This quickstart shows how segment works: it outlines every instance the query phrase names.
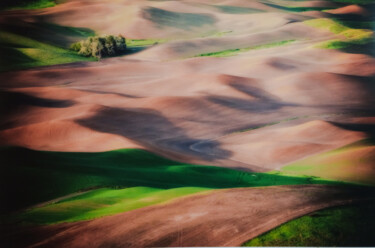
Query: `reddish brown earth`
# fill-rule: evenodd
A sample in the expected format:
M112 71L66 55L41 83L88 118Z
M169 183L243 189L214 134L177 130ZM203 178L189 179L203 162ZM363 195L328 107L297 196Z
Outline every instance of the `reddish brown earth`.
M122 58L106 59L101 62L56 66L1 74L1 88L19 96L29 96L22 105L17 107L18 112L7 118L0 133L2 145L18 145L36 149L67 151L96 151L127 147L141 147L176 158L205 163L241 167L257 170L256 164L235 162L230 158L239 152L220 142L220 137L235 132L293 118L308 116L304 121L323 120L324 115L366 113L372 108L372 88L367 85L374 72L374 60L366 55L346 54L338 51L312 49L310 43L304 44L297 43L284 47L256 50L233 57L223 58L195 58L162 62L145 61L142 53ZM318 125L307 125L305 144L309 147L313 144L325 144L323 132L333 132ZM355 137L352 131L338 128L336 137L347 132L350 139L332 139L330 149L364 137L360 133ZM303 153L283 158L283 164L310 153ZM241 142L249 143L252 132L241 137ZM190 148L199 144L199 150L215 150L207 153ZM159 46L144 51L149 54ZM322 135L316 138L313 129ZM274 141L273 146L283 145ZM310 154L320 150L312 149ZM321 145L322 150L329 148ZM215 157L212 153L221 155Z
M360 189L350 189L342 187L315 185L300 185L298 186L283 186L219 190L178 199L165 204L161 204L90 221L33 228L18 229L8 233L7 239L15 246L44 247L162 247L169 246L173 247L182 246L238 246L249 239L254 237L289 220L326 207L344 204L374 197L373 192ZM16 239L20 236L25 237L21 240Z
M375 147L373 141L370 139L365 139L358 142L355 142L337 149L326 152L316 154L296 161L289 166L282 168L282 171L291 175L310 175L333 180L352 182L363 184L374 185L375 183ZM375 123L375 118L368 118L359 117L355 118L341 118L342 123L332 123L339 127L349 128L353 130L359 129L367 132L367 136L373 137L374 134L373 127Z
M21 27L32 32L47 32L39 27L41 22L51 22L62 25L91 28L99 34L121 34L132 39L153 38L169 39L167 43L154 45L136 54L93 62L79 63L0 73L0 89L4 100L0 122L0 146L21 146L39 150L70 151L102 151L123 148L144 148L168 157L187 162L222 166L260 172L273 170L309 156L335 149L362 139L374 137L373 121L375 61L370 55L313 47L320 42L336 38L334 34L305 25L303 21L313 18L358 13L362 15L364 10L354 6L323 13L317 11L293 13L257 1L235 0L226 1L218 0L154 1L136 0L114 1L71 0L56 7L32 11L13 11L0 16L0 24L6 24L8 28ZM346 189L324 186L284 186L280 187L224 190L177 200L167 204L154 206L91 221L19 230L7 237L17 242L48 247L84 247L193 246L224 246L237 245L289 220L328 206L347 203L357 198L356 194ZM283 46L252 50L230 57L194 57L201 54L273 43L286 40L296 40ZM335 7L325 1L293 2L292 6L309 7ZM61 37L52 39L46 35L46 42L68 46L76 37ZM248 13L225 13L225 6L248 8ZM365 173L374 173L373 164L367 163ZM361 157L364 151L358 151L352 156ZM290 1L272 1L278 3L291 5Z
M364 16L368 16L369 14L369 12L363 7L361 7L357 5L350 5L348 6L347 6L340 8L329 10L325 11L328 13L337 14L354 14Z

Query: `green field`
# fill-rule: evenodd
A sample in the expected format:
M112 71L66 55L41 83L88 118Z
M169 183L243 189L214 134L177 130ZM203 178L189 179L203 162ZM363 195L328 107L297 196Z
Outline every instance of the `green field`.
M366 204L337 207L319 211L288 222L278 227L243 244L243 246L320 246L373 246L375 243L375 212L373 211L375 207L375 202L366 203Z
M259 186L320 183L337 184L333 181L325 181L315 177L295 176L290 176L262 173L252 173L212 166L204 166L180 163L163 158L143 150L133 149L127 149L96 153L52 152L30 150L23 148L2 148L0 152L2 160L0 175L1 199L5 199L6 204L1 204L1 212L6 212L31 206L38 203L50 200L80 191L105 187L114 188L137 187L137 186L167 189L184 187L215 188L252 187Z
M208 190L208 188L190 187L186 187L170 189L163 189L147 187L130 187L132 188L116 189L104 188L90 191L86 193L43 206L37 207L26 211L19 215L16 215L15 219L24 223L43 224L53 224L61 222L71 222L92 219L124 212L167 201L179 197Z
M23 29L12 31L12 26L0 30L0 51L2 56L0 58L0 71L4 71L24 69L35 67L62 64L83 61L97 61L96 58L82 56L69 49L71 43L68 38L75 41L84 40L88 37L96 35L94 31L84 28L76 28L47 23L39 23L37 29L21 30ZM167 42L169 40L163 39L126 39L128 50L125 54L130 54L138 52L147 47L153 45Z
M334 39L322 42L316 45L316 47L321 48L336 49L340 49L348 47L354 45L361 45L366 44L372 41L374 33L369 29L352 28L344 24L346 23L331 19L325 18L316 19L305 21L306 24L310 26L326 30L338 35L340 35L344 38L338 39ZM368 28L372 24L366 23ZM349 22L348 24L354 24Z
M40 66L70 63L80 61L93 61L96 59L83 57L74 52L67 49L36 40L28 37L0 30L0 53L1 51L0 65L1 71L5 71L19 69L23 69Z
M194 56L197 57L202 57L206 56L217 57L225 57L234 56L244 52L247 52L251 50L264 49L279 46L285 45L291 43L295 41L296 40L286 40L282 41L274 42L271 43L254 46L246 48L229 49L227 50L220 51L208 53L205 53Z
M0 5L0 9L4 10L10 10L29 9L37 9L51 7L55 6L57 1L53 0L6 0L2 0L2 2Z

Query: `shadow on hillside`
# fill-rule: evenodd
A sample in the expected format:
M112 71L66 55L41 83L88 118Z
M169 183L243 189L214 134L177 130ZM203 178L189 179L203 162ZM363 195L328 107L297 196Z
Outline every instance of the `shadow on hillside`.
M191 150L190 146L201 141L201 140L189 137L184 130L175 125L166 118L158 111L147 109L126 109L105 107L90 118L78 120L76 122L83 126L90 128L96 131L120 135L124 137L132 140L152 150L168 152L178 152L210 161L214 160L227 158L231 156L231 151L221 149L219 143L214 141L210 143L210 147L216 151L214 156Z
M367 134L367 137L371 140L375 140L375 124L369 123L370 124L364 123L347 123L331 122L331 123L340 128L352 131L362 132ZM374 116L373 114L372 116Z
M351 44L346 47L339 49L342 51L347 53L360 54L365 54L370 56L375 57L375 40L372 41L366 44Z
M95 35L94 31L87 28L79 28L63 26L51 23L50 23L46 17L33 15L32 16L28 16L24 14L14 14L10 13L2 13L4 15L1 21L1 30L12 33L45 43L56 46L64 48L68 48L71 43L87 38L89 36Z
M105 57L102 59L107 59L116 57L120 57L128 55L131 55L142 51L150 47L151 46L138 46L136 47L127 47L125 52L122 53L115 56Z
M263 2L264 5L277 9L290 12L297 12L314 11L321 11L327 9L334 8L332 7L317 6L313 7L299 7L289 6L285 6L269 3Z
M75 104L75 102L70 100L61 100L41 98L23 93L19 92L15 92L7 91L0 90L0 130L16 127L18 125L17 121L11 119L14 115L16 117L26 113L31 106L49 108L64 108L69 107Z
M350 28L357 29L367 29L375 31L375 4L367 4L362 7L367 11L367 15L355 14L328 14L327 12L328 17L336 20L340 23ZM372 37L372 40L365 44L355 44L355 42L342 42L343 46L340 50L347 53L364 54L369 55L375 58L375 42Z
M266 91L263 90L257 87L246 84L234 82L230 82L228 85L233 88L247 95L254 100L249 100L231 97L225 96L218 96L212 95L207 97L208 100L214 103L230 108L247 112L266 113L270 111L274 111L278 110L283 107L288 106L298 106L297 104L289 103L281 101L280 99Z
M152 22L161 27L165 26L177 28L185 30L190 30L193 28L197 28L206 25L213 25L215 22L215 18L210 15L206 14L186 13L178 12L174 12L152 7L149 7L142 10L142 17Z

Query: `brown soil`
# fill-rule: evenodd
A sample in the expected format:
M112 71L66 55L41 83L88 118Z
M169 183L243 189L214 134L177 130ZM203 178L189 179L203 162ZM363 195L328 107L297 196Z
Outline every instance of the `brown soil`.
M244 188L224 190L217 190L207 193L181 198L165 204L161 204L95 220L75 223L13 230L3 235L3 241L10 242L15 246L46 247L128 247L203 246L239 246L244 242L289 220L323 208L347 203L373 196L373 194L360 189L351 189L331 186L311 185L283 186L260 188ZM21 240L16 237L23 237Z

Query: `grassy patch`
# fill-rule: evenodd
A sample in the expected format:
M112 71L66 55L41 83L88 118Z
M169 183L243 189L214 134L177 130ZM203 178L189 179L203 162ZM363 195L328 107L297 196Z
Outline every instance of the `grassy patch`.
M264 49L279 46L285 45L291 43L295 41L296 40L287 40L283 41L274 42L266 44L265 44L244 48L231 49L215 52L199 54L194 57L202 57L206 56L217 57L225 57L238 55L240 53L246 52L251 50Z
M95 190L48 205L34 208L26 211L15 218L25 223L42 224L54 224L62 222L72 222L92 219L115 214L140 208L167 201L179 197L207 190L207 188L190 187L186 187L170 189L163 189L148 187L131 187L133 188L115 189L104 188Z
M151 45L164 43L168 41L167 39L126 39L126 45L129 47L136 47L151 46Z
M365 44L369 42L373 39L373 32L368 29L357 29L351 28L338 21L333 20L325 18L316 19L305 21L306 24L310 26L327 30L335 34L341 35L345 38L341 39L335 39L327 41L317 44L317 47L322 48L335 49L339 49L347 47L352 45L359 44Z
M365 204L333 208L319 211L309 215L288 222L262 235L243 244L243 246L317 246L321 247L334 246L375 246L375 213L373 210L375 206L375 202Z
M2 55L0 59L0 70L3 71L18 69L23 69L33 67L68 63L80 61L92 61L96 59L84 58L72 51L45 43L23 36L4 31L0 31L0 48Z
M13 1L7 0L3 0L1 4L0 5L0 9L5 10L10 10L29 9L38 9L43 8L52 7L56 5L56 1L54 0L11 0Z
M331 40L330 40L320 43L316 46L317 48L334 49L341 49L349 47L353 45L364 44L368 43L367 42L367 41L356 42L348 41L344 41L337 39L333 39Z
M103 187L119 188L140 186L167 189L184 187L217 188L249 187L260 186L321 183L327 183L334 184L335 182L321 180L313 177L297 176L290 176L262 173L251 173L213 166L203 166L181 163L162 158L146 151L134 149L128 149L97 153L49 152L28 150L23 148L2 148L0 154L2 159L0 177L1 200L5 203L0 205L3 212L15 210L84 190Z
M318 19L312 19L304 22L307 24L307 25L318 28L325 29L336 34L340 34L340 33L345 31L349 28L345 26L334 20L326 18L320 18Z

